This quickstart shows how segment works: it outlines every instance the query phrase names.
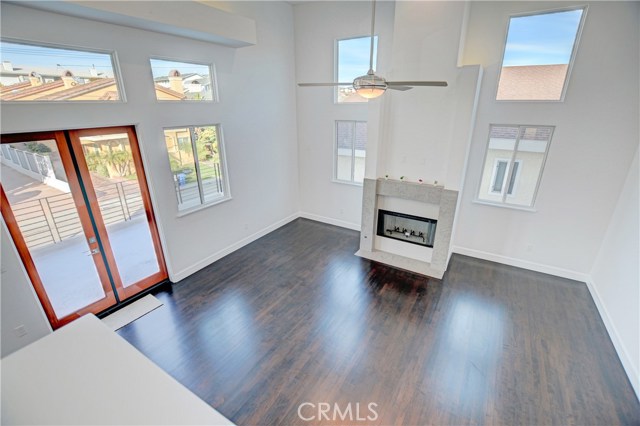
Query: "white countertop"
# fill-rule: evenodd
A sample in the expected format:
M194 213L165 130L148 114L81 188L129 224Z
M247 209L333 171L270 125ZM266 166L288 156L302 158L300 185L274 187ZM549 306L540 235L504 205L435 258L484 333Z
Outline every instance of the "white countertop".
M2 409L1 418L2 424L43 424L122 425L163 424L234 425L230 421L166 373L94 316L87 315L3 359L0 364L2 373L1 393Z

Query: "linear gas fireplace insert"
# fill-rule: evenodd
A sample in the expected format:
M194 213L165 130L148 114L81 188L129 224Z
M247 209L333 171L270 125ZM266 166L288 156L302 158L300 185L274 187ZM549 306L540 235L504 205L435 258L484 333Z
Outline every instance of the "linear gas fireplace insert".
M395 212L379 209L378 212L377 235L410 243L426 247L433 247L437 222L437 220Z

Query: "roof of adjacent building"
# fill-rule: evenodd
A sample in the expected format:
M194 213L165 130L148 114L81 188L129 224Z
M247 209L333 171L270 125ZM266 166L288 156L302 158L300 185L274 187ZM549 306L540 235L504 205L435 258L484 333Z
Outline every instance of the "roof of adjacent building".
M114 86L114 90L105 93L95 100L115 100L119 99L117 90L115 90L116 82L114 78L100 78L87 83L81 84L65 89L63 80L57 80L37 86L32 86L29 82L3 87L0 93L0 99L7 101L18 101L26 97L36 95L39 93L45 93L44 95L30 99L33 101L54 101L69 100ZM186 95L156 84L155 87L156 91L162 92L178 99L184 99ZM56 90L52 93L48 93L52 90Z
M545 127L536 127L532 126L530 127L524 127L524 132L520 135L520 139L546 141L550 139L552 128L547 126ZM490 139L509 139L513 140L517 139L519 127L515 126L494 126L491 128Z
M503 65L498 86L497 100L560 100L561 98L568 67L568 64L555 64L553 65L504 66Z

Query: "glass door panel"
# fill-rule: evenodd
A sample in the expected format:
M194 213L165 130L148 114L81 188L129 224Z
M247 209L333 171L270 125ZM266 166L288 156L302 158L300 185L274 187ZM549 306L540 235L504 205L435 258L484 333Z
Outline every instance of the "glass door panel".
M80 315L89 311L105 309L116 301L79 185L64 136L53 134L49 136L34 134L33 138L0 145L0 151L3 215L39 297L54 327L69 321L74 314Z
M136 138L132 128L121 128L93 129L70 132L75 154L90 198L95 197L98 209L94 208L94 215L100 216L104 225L101 236L105 249L111 252L115 265L111 266L113 276L116 269L119 277L114 280L125 298L131 293L154 284L167 277L152 212Z

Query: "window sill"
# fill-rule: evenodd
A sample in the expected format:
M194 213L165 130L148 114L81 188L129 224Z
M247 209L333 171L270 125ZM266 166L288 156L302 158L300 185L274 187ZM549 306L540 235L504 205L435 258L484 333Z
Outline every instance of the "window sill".
M201 210L223 203L227 201L232 200L232 196L227 196L193 207L187 208L183 210L179 210L177 214L177 218L183 217Z
M530 207L513 205L509 204L495 203L488 201L480 200L475 198L472 202L475 204L477 204L495 207L504 208L529 212L537 212L537 209Z
M363 183L356 182L350 181L345 181L336 179L332 179L332 182L335 183L353 186L360 187L364 186L363 185Z

